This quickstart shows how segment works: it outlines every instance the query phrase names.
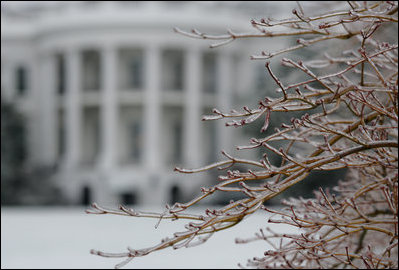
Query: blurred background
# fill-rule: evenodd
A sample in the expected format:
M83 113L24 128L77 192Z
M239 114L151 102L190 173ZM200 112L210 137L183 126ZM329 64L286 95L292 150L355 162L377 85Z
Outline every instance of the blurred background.
M160 208L166 203L185 202L200 194L200 186L214 186L221 171L214 171L191 175L180 174L173 171L174 167L193 168L200 167L222 159L221 149L234 156L257 160L262 157L262 151L237 151L235 145L249 145L249 138L269 135L259 133L262 122L243 128L226 127L223 121L201 121L202 115L211 114L213 108L226 111L247 106L254 108L259 100L267 96L276 96L276 87L264 68L264 61L251 61L249 55L280 49L296 43L296 38L239 40L222 47L210 49L208 40L196 40L174 33L173 26L188 31L194 28L209 34L224 34L229 29L238 32L254 31L249 20L267 17L280 18L291 15L296 2L225 1L221 2L167 1L162 2L144 1L1 1L1 195L2 217L2 258L5 229L23 225L18 219L29 213L32 219L43 220L42 208L25 208L29 206L86 206L93 202L112 207L122 204ZM301 78L281 68L278 57L271 60L275 72L284 80L297 80ZM316 175L294 191L308 198L315 187L311 179ZM233 199L230 194L219 193L203 204L220 204ZM283 122L288 123L293 115L275 116L268 133ZM342 171L329 176L331 185L342 176ZM7 256L19 254L9 246ZM279 159L271 155L270 160L278 166ZM302 56L318 51L302 50ZM18 212L18 208L9 206L23 206L26 211Z
M131 204L158 205L186 200L199 193L199 186L215 184L217 176L211 172L187 176L172 171L175 166L190 168L199 167L221 159L220 150L235 154L235 145L247 142L249 136L239 129L225 128L223 121L201 122L202 115L211 114L213 107L225 111L257 102L260 97L255 95L257 90L264 90L267 73L248 57L266 48L260 40L241 41L216 49L209 49L210 42L192 39L174 33L173 27L189 30L195 28L208 33L226 33L227 29L239 32L251 31L249 20L259 14L266 15L285 10L287 4L248 2L159 2L117 1L37 2L2 2L1 61L2 154L1 159L2 204L39 205L87 205L94 201L104 205ZM284 45L276 40L267 43L267 49L273 49ZM240 154L251 158L260 159L248 153Z

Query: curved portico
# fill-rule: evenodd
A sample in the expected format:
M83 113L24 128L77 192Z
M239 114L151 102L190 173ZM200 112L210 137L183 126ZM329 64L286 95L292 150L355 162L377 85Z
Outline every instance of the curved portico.
M32 34L35 72L39 73L35 89L36 119L40 122L35 128L37 149L35 162L41 164L55 164L57 168L56 178L73 203L81 201L82 196L101 203L135 202L159 204L169 202L181 191L191 192L210 179L206 174L192 175L181 175L173 171L174 166L197 167L215 160L221 149L229 150L233 148L231 135L222 122L201 122L201 116L205 113L211 113L212 108L231 110L234 88L234 67L237 63L235 56L244 49L240 45L211 50L208 43L184 37L173 32L173 27L195 27L216 32L224 31L227 22L238 29L241 24L236 17L210 14L191 8L164 11L164 7L131 9L108 3L92 9L69 9L63 12L50 12L39 19Z

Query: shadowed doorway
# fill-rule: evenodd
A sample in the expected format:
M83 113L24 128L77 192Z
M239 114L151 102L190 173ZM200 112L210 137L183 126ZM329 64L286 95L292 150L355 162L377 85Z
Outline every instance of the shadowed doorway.
M182 198L182 193L180 188L176 185L174 185L170 190L170 202L172 205L177 202L181 202Z
M81 204L87 206L91 204L92 202L92 197L91 190L89 186L84 186L82 190L81 197Z

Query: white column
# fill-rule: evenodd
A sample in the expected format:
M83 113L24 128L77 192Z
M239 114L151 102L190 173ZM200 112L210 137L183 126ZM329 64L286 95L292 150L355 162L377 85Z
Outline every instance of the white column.
M202 102L201 95L201 80L202 76L201 55L199 48L192 48L187 51L185 57L186 74L185 75L185 89L183 123L183 157L184 165L190 167L196 167L201 166L201 158L202 156L200 136L201 132L200 128L201 122L201 106Z
M143 123L144 131L143 135L144 143L143 152L144 164L144 168L146 172L146 184L143 186L144 190L141 190L140 203L147 205L151 204L159 206L167 201L167 186L166 179L162 171L162 161L161 138L162 134L161 125L161 110L162 106L160 98L161 92L161 49L155 45L145 48L145 81L144 106Z
M82 119L81 96L81 66L79 53L76 49L67 51L65 60L66 62L66 80L65 107L66 111L65 116L66 146L65 167L68 169L78 166L80 160L81 150L81 125Z
M158 171L161 165L161 154L160 135L161 131L160 124L161 105L160 100L161 58L160 49L154 46L155 47L148 47L145 52L145 77L146 87L144 97L144 114L143 118L144 132L144 164L149 172L154 172Z
M36 88L40 93L36 100L38 108L38 116L40 127L38 131L40 143L40 161L41 165L51 165L56 162L57 146L57 141L56 137L58 133L56 128L57 114L56 106L55 75L55 57L51 54L43 54L42 59L42 64L39 77L44 79L36 81Z
M100 126L101 139L99 163L100 166L105 169L114 168L116 164L118 147L117 142L118 119L117 72L117 50L113 47L109 46L104 48L101 53L101 70L102 74L101 78L103 79L102 84L101 102L100 121L101 121Z
M14 68L8 64L7 65L6 58L5 60L1 62L1 99L8 102L12 100L13 95L13 91L12 80L14 76L12 72Z
M224 51L217 54L217 72L219 79L219 85L217 95L217 108L222 112L229 112L232 108L232 96L233 88L232 80L233 82L232 71L232 55ZM224 124L225 121L218 121L217 126L217 137L218 147L222 150L229 152L232 150L231 140L231 136L232 132L231 127L226 127Z

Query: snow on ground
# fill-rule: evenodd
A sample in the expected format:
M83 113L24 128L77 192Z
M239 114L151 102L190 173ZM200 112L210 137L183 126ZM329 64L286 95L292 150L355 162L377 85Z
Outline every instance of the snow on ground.
M112 268L122 259L104 258L89 254L90 249L95 249L107 252L126 252L126 247L143 248L156 244L163 238L171 235L176 231L183 231L184 221L172 221L163 220L158 229L153 228L157 221L153 219L149 219L107 215L89 215L84 213L84 208L21 208L1 207L1 268L28 268L32 269L71 268ZM261 228L265 228L268 217L267 213L259 212L246 219L236 226L225 231L220 231L205 243L199 246L174 250L170 248L156 252L144 257L133 259L124 269L141 268L167 268L171 269L200 268L238 268L237 263L245 264L247 259L255 256L260 257L269 247L263 240L239 245L234 243L234 238L250 238ZM268 224L275 231L290 233L296 232L294 228L279 224ZM193 213L203 213L205 208L194 208ZM142 207L138 209L156 211L156 209Z

